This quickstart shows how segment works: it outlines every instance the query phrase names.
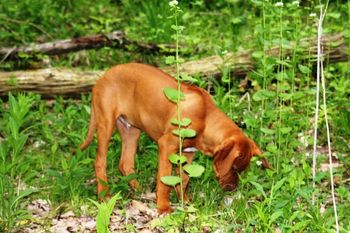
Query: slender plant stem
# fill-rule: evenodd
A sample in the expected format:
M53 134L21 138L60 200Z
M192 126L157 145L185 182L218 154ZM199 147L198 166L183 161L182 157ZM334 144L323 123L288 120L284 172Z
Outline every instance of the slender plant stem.
M327 136L328 153L329 161L329 168L331 184L331 193L333 205L334 215L336 227L336 233L340 232L339 231L339 227L337 211L337 207L335 197L334 183L333 174L333 166L331 148L330 136L330 132L328 120L326 100L326 92L324 76L323 68L322 51L321 44L322 30L322 26L324 18L326 14L329 2L330 1L327 1L326 6L324 12L322 8L321 1L320 3L321 7L320 10L320 18L318 24L318 45L317 68L317 75L318 85L319 87L319 82L321 78L323 94L323 106L326 126ZM313 186L315 186L315 177L313 177ZM314 176L317 168L313 167ZM315 146L316 142L314 140L314 153L315 151ZM315 161L315 157L317 156L314 156L314 163ZM314 202L314 195L313 197L313 204ZM317 125L315 125L315 126L317 130Z
M323 93L323 106L325 119L327 134L328 155L329 159L329 169L331 184L331 191L333 206L335 220L336 228L336 232L338 233L339 231L339 227L337 211L337 207L336 203L334 186L333 171L333 165L331 148L330 135L330 131L329 126L327 113L326 94L326 90L324 77L323 66L323 61L321 61L321 78Z
M266 76L266 55L265 50L266 52L265 43L266 38L265 31L266 24L265 7L265 3L263 0L263 3L262 8L263 6L262 13L262 20L263 34L262 32L263 40L263 89L265 90L267 89ZM263 121L265 114L265 101L264 97L261 101L261 114L262 116L260 118L260 129L263 128ZM262 140L262 132L259 132L260 138L260 143Z
M313 151L313 156L312 173L313 181L312 186L314 190L313 194L312 195L312 205L315 205L315 190L316 186L315 182L316 178L316 169L317 143L318 124L319 106L319 102L320 82L320 71L321 51L321 45L322 27L321 23L322 17L322 11L321 9L320 21L319 19L318 26L317 47L317 67L316 88L316 96L315 107L314 128Z
M279 151L281 148L281 129L280 129L282 125L282 99L280 96L281 92L280 87L280 83L281 85L279 78L277 78L277 99L278 119L278 132L277 130L278 145ZM281 6L280 13L280 55L279 55L281 62L283 59L283 9ZM277 160L276 167L277 172L279 172L280 156L277 156ZM280 72L284 73L284 65L282 64L279 66L281 67Z
M175 11L175 16L176 36L176 55L175 59L176 63L176 70L177 88L178 92L177 93L177 100L176 107L177 113L178 129L180 133L181 126L180 121L181 123L181 110L180 106L181 96L181 82L180 77L179 56L179 38L178 17L178 9L176 6ZM183 182L182 177L183 171L183 167L181 161L178 166L179 166L179 175L181 179L180 180L180 188L181 206L183 209L184 205L184 201ZM182 149L183 139L180 134L178 135L179 141L179 153L180 159L182 156Z

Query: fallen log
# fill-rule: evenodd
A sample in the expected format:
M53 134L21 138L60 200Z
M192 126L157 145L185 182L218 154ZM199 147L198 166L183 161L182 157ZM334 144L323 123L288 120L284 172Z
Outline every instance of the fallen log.
M20 54L23 53L27 55L41 54L50 55L58 55L81 50L94 49L105 47L111 47L124 49L129 50L130 46L131 45L135 46L139 51L158 52L164 49L173 49L176 47L173 45L160 45L149 43L144 43L137 41L129 39L122 31L116 31L106 34L100 34L80 37L71 39L59 40L51 42L36 44L32 44L18 47L0 48L0 56L2 61L13 59L20 59Z
M103 74L103 71L90 71L72 70L61 68L50 68L30 71L0 72L0 96L6 95L10 91L30 91L42 94L45 97L53 97L58 95L72 97L79 97L81 93L88 93L97 79ZM211 56L195 61L191 61L181 64L180 71L182 74L195 75L199 75L203 78L212 77L220 77L224 69L229 71L234 76L240 77L244 76L250 71L254 69L255 60L251 57L252 51L244 51L246 52L228 53L223 56ZM349 61L349 48L347 43L342 34L334 34L323 38L322 43L324 50L324 58L330 63ZM284 57L291 56L295 48L297 53L302 55L304 59L313 62L316 58L317 50L315 40L311 39L305 39L296 44L291 43L289 48L284 48ZM279 57L279 48L274 48L264 52L268 56ZM174 65L161 68L166 72L172 75L176 74Z

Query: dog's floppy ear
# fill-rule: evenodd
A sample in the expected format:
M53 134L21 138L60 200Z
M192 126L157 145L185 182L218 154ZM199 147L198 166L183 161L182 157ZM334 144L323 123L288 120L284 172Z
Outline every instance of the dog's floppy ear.
M239 154L235 160L232 165L234 170L238 172L245 170L248 166L252 157L255 155L261 154L260 150L257 146L254 141L246 137L244 138L242 137L237 141Z
M214 154L214 161L213 159L214 166L214 170L217 177L220 177L226 174L232 167L233 161L237 158L238 154L233 151L235 144L234 140L229 140L220 145L220 146Z

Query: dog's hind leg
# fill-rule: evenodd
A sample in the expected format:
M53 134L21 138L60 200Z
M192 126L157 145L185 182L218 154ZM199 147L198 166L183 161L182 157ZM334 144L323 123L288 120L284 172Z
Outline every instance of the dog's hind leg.
M103 103L103 101L97 102L99 99L93 103L95 108L96 126L97 135L98 143L98 147L94 165L95 169L95 174L97 182L97 190L98 196L100 200L109 197L109 191L107 185L106 163L107 158L108 146L112 135L115 128L115 121L113 113L108 106L108 105Z
M123 116L120 116L117 121L117 127L122 139L122 152L119 164L119 169L122 174L126 176L136 173L135 172L134 166L135 162L135 156L140 135L141 131L138 129L130 125L127 121ZM133 190L137 190L139 186L139 182L135 179L133 179L128 182Z

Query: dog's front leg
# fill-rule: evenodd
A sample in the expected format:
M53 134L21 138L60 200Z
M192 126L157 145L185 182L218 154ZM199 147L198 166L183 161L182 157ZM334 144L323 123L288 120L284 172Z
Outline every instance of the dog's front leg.
M169 199L170 191L170 187L161 182L161 177L167 176L171 175L172 166L170 160L169 162L168 156L172 153L176 152L177 145L173 144L175 140L173 135L166 135L158 140L158 167L157 184L156 191L157 201L158 213L168 213L172 212L170 205Z

